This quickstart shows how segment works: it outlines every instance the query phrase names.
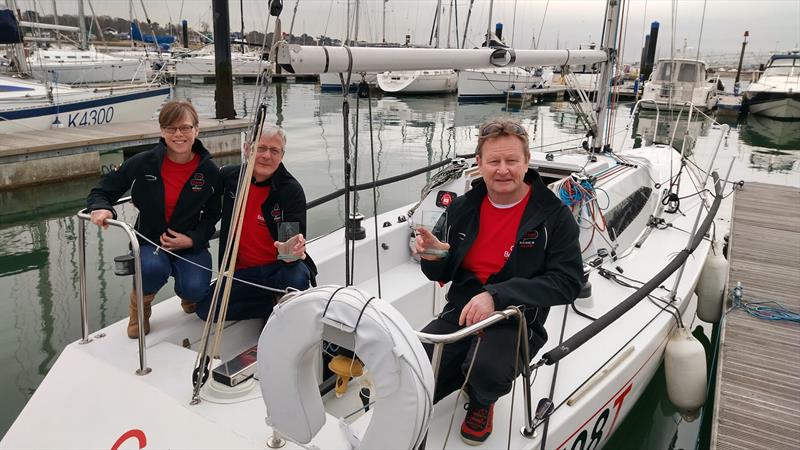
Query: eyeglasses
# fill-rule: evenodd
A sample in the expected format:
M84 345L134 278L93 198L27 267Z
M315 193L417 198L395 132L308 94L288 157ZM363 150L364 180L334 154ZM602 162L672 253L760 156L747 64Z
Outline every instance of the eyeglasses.
M276 147L270 147L258 146L256 149L256 153L261 154L262 154L268 151L271 156L279 156L283 153L283 149Z
M190 132L196 128L192 125L185 125L183 126L176 127L174 126L161 127L165 132L169 134L173 134L177 132L178 130L183 134L185 134Z
M508 134L513 134L518 136L527 137L528 135L527 131L520 125L514 122L504 122L494 121L496 122L491 122L485 125L480 129L479 137L484 138L503 133Z

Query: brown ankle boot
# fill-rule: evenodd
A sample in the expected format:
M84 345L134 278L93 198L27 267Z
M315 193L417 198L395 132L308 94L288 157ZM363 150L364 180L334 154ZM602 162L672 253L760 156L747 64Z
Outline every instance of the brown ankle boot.
M181 298L181 306L184 312L188 314L191 314L196 312L197 308L196 303Z
M130 314L127 332L130 339L137 339L139 336L138 310L136 300L136 292L132 291L130 298ZM145 335L149 334L150 328L149 319L151 315L151 304L155 297L155 294L143 296L144 310L144 322L143 326Z

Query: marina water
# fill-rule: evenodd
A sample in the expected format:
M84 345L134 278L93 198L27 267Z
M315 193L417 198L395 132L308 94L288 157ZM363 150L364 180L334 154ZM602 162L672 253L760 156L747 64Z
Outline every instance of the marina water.
M55 362L62 348L80 337L76 212L84 206L85 196L98 179L92 178L0 193L0 350L0 437L4 434ZM477 125L490 117L512 115L529 130L533 151L578 147L585 133L568 102L539 103L516 111L500 103L458 105L454 96L400 98L386 97L372 100L372 141L366 100L351 103L351 111L358 109L358 120L350 119L351 130L358 129L356 183L372 180L370 153L374 153L376 179L404 173L456 155L475 151ZM304 186L308 201L343 187L342 95L321 93L313 84L276 84L270 87L269 120L285 127L288 137L285 164ZM735 124L718 159L717 167L726 167L731 157L736 159L731 179L800 186L800 122L785 122L750 116L745 124ZM685 424L667 399L663 371L659 371L638 404L606 447L667 449L694 448L700 421ZM113 275L113 258L128 251L126 239L118 230L87 226L87 277L90 330L97 330L128 316L128 297L132 280ZM674 145L710 149L712 122L704 118L674 130L671 124L677 114L660 113L656 141L668 143L674 133ZM644 114L628 124L629 103L618 106L614 141L618 146L624 136L651 143L656 126L655 114ZM378 189L378 211L382 212L416 201L427 176L423 175ZM344 214L342 199L324 204L309 212L309 236L316 237L342 226ZM204 118L213 116L214 86L177 86L173 97L192 100ZM251 115L254 109L254 86L235 86L235 106L239 117ZM111 170L126 157L121 150L100 155L104 171ZM365 216L373 216L371 191L362 191L358 207ZM129 204L118 209L121 219L133 224L136 212ZM158 293L157 300L173 295L170 283ZM238 156L217 158L218 165L236 163ZM704 167L710 155L698 151L697 162ZM730 215L730 199L719 213L722 218ZM81 383L81 373L74 373L74 383ZM356 147L356 133L352 133L351 148ZM534 393L535 400L546 393Z

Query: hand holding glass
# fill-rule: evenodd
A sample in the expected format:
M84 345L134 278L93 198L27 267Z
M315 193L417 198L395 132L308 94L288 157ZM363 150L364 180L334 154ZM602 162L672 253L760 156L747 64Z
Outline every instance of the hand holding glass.
M303 235L299 233L299 222L282 222L278 224L278 238L275 244L278 250L277 258L280 260L290 262L301 259L305 252L305 241Z
M443 212L439 210L431 210L429 211L418 211L419 218L416 222L415 233L416 237L415 241L415 249L424 259L435 260L448 256L449 244L441 242L433 233L434 228L440 222ZM439 226L446 228L444 221Z

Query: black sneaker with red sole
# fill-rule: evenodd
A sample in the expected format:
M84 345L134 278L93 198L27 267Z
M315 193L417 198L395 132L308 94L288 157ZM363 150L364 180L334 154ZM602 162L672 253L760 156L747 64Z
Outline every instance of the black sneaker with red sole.
M460 433L463 441L470 445L481 445L488 438L492 431L494 402L488 406L479 405L474 403L465 403L464 408L468 411L462 424Z

